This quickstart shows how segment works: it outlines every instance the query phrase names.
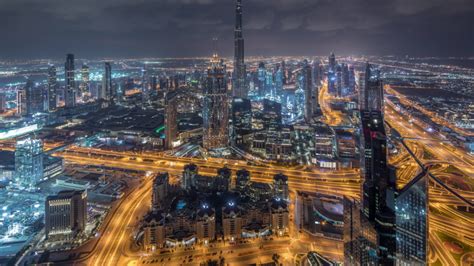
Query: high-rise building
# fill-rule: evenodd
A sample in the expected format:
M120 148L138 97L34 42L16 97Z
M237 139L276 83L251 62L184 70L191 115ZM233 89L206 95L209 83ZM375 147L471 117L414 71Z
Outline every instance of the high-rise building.
M289 198L288 179L288 177L281 173L280 174L276 174L273 179L274 196L277 198L283 199L284 200L288 200Z
M27 139L18 140L16 144L15 151L15 175L14 182L17 187L30 190L35 188L36 184L42 180L44 172L43 169L43 144L41 140L29 138L25 138Z
M428 178L425 173L421 173L402 188L398 193L396 204L396 223L397 227L396 231L397 247L397 265L426 265L428 252L428 201Z
M65 88L64 95L65 103L65 107L72 107L76 106L76 95L75 78L75 74L74 55L72 54L67 54L67 56L65 66Z
M112 81L111 70L111 63L109 62L105 62L104 67L105 65L104 72L104 73L102 81L102 92L101 99L104 99L109 101L113 99L115 97L115 93L113 91Z
M272 127L274 128L278 128L282 123L282 108L281 104L275 101L264 99L263 102L263 125L265 129L268 129Z
M23 116L27 115L27 105L26 92L26 88L22 88L17 91L17 100L16 98L17 104L17 114L21 116Z
M367 62L364 81L363 87L359 89L361 94L358 98L361 100L360 107L361 110L374 111L378 111L383 113L384 94L383 93L383 83L380 78L380 74L378 70L374 70L371 65Z
M51 65L48 69L48 111L52 112L56 110L57 108L57 104L58 90L59 86L57 80L57 71L55 66Z
M258 67L257 76L257 80L258 94L260 97L264 97L266 92L265 93L266 75L266 71L264 62L260 62Z
M313 104L315 101L314 97L318 97L315 95L315 91L313 89L312 76L311 78L312 70L310 65L309 65L307 60L305 60L303 65L302 74L302 86L305 93L305 104L304 108L305 112L304 113L304 117L306 121L310 121L313 116Z
M241 191L242 191L249 185L250 181L250 172L244 169L243 169L236 171L236 188Z
M168 173L160 173L155 176L153 183L152 200L152 210L159 210L163 208L164 202L168 195L169 185L169 178Z
M337 79L336 75L337 65L334 53L331 53L328 59L328 68L327 72L328 86L328 90L329 94L333 95L337 95L337 88L336 83Z
M178 91L170 91L165 94L165 145L166 149L173 149L175 140L176 140L178 133L178 113L177 109L178 105Z
M90 69L88 65L83 64L81 70L81 83L79 87L81 96L83 97L87 94L90 93Z
M252 132L252 116L251 101L248 99L234 98L232 102L232 122L233 136L233 140L235 144L241 146L244 142L244 136Z
M343 238L344 242L344 264L347 265L363 266L370 265L372 266L383 265L378 263L377 246L377 233L372 225L361 211L359 202L352 198L343 197L343 208L344 230Z
M244 60L244 40L242 30L242 0L236 0L236 17L234 35L235 33L234 40L234 61L233 84L233 97L245 98L244 99L248 97L248 93L246 81L246 68Z
M4 93L0 93L0 113L4 112L6 109L6 97Z
M385 134L384 121L381 111L363 111L361 114L362 130L361 143L361 174L364 181L362 188L362 209L364 214L370 222L374 225L378 235L378 241L377 245L378 249L380 263L383 265L394 265L395 261L396 244L395 237L395 196L396 184L395 175L392 175L387 164L387 139Z
M87 223L87 191L60 191L57 195L49 196L47 197L45 205L45 229L47 238L62 239L75 237L73 236L84 231Z
M28 79L25 86L26 100L26 113L30 116L39 112L43 112L44 110L44 96L42 88L38 86L36 86L34 82L29 79Z
M228 115L229 111L227 97L227 87L225 66L217 54L214 54L211 60L210 65L207 71L207 79L204 88L203 117L203 145L205 149L210 150L227 147L229 139L228 121L229 117Z

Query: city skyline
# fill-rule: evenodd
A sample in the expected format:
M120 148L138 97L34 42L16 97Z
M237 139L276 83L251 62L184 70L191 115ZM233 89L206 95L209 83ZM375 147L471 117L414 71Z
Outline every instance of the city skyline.
M41 5L30 0L2 1L0 5L0 31L8 41L0 43L0 59L60 58L64 53L71 52L86 58L119 57L161 57L204 56L209 54L213 36L220 38L223 56L232 56L234 17L232 13L234 1L216 1L210 0L190 1L152 1L133 3L122 1L102 1L92 5L87 1L59 2L52 0L42 1ZM325 55L332 51L345 55L352 54L434 56L473 56L474 28L468 26L473 24L474 4L467 0L443 1L373 1L359 0L350 2L338 1L318 1L290 0L270 1L248 0L242 3L245 14L246 55Z
M64 52L60 59L30 60L19 57L0 61L0 265L181 265L198 266L253 265L313 266L412 265L474 266L474 57L446 57L443 53L471 53L470 19L463 18L474 10L466 0L441 1L375 0L136 0L73 1L66 4L59 0L0 2L0 23L5 9L8 19L16 19L31 11L29 18L9 25L10 32L20 33L28 19L38 18L38 24L31 27L27 36L38 41L32 50L29 41L17 46L24 56ZM351 51L387 52L396 47L396 52L435 53L432 57L401 55L354 55ZM0 51L16 56L9 47L19 40L14 38L0 44ZM160 51L168 57L127 57L136 52L145 55ZM281 53L297 54L311 49L308 56L277 56ZM36 28L61 19L44 30ZM205 41L213 31L212 44ZM167 50L180 55L171 58ZM256 51L268 56L253 56ZM442 18L455 17L446 23Z

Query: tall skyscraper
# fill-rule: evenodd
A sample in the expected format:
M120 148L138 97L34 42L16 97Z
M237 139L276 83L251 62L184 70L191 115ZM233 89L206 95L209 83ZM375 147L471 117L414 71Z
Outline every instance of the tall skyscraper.
M313 89L312 76L311 78L312 70L310 65L309 65L307 60L305 60L303 65L302 74L302 86L305 93L305 98L304 117L306 121L310 121L313 116L313 104L315 100L314 97L316 97L315 93Z
M85 229L87 221L87 191L70 191L62 191L55 195L47 197L45 204L45 230L47 238L53 238L58 240L71 238Z
M84 97L85 95L90 93L90 69L88 65L83 64L81 70L81 83L79 87L80 91L81 97Z
M67 54L67 56L65 66L65 91L64 95L65 101L65 107L74 107L76 104L76 97L75 76L74 55L72 54Z
M246 68L244 60L244 40L242 30L242 0L236 0L236 17L234 35L234 61L233 84L233 97L246 98L248 97L248 93L246 81Z
M337 95L337 87L336 85L337 79L336 75L337 65L334 53L331 53L328 59L328 68L327 72L328 86L328 92L332 95Z
M397 249L396 255L398 265L426 265L428 252L428 211L428 177L424 172L416 177L403 187L398 193L396 204L396 223L397 227L396 231Z
M343 202L343 209L344 231L343 237L344 243L344 265L364 266L371 265L371 266L382 265L378 263L377 246L377 233L375 229L362 212L360 208L360 202L359 202L352 198L344 197Z
M28 79L25 86L26 100L26 114L29 116L44 111L44 97L42 88L38 86L36 86L34 82L29 79Z
M101 98L107 100L111 100L115 97L115 93L113 91L111 70L112 70L110 62L105 62L104 67L104 73L102 81L102 93Z
M387 164L387 140L385 132L383 117L381 111L361 111L362 128L361 147L361 174L364 181L362 188L362 207L363 213L375 228L378 235L378 241L377 245L378 249L380 263L383 265L394 265L396 248L395 233L395 196L396 184L395 175L392 175Z
M165 95L165 145L166 149L173 149L173 145L176 139L178 132L178 114L177 110L178 104L178 91L168 91Z
M264 62L260 62L258 68L257 77L258 83L257 81L258 90L258 94L260 97L264 97L266 92L265 91L265 87L266 81L265 83L266 77L266 71Z
M43 144L41 140L29 138L17 141L15 149L15 179L14 177L15 185L18 187L26 189L34 189L37 183L43 179Z
M0 94L0 113L4 112L6 109L6 98L5 94L1 93Z
M27 107L26 92L26 88L22 88L17 90L17 113L19 116L23 116L27 115Z
M229 139L228 118L228 107L226 73L225 66L222 61L218 56L216 52L210 61L210 65L207 71L207 79L204 88L203 117L203 144L204 148L209 150L223 148L227 147Z
M359 98L361 102L360 107L361 110L374 111L378 111L383 113L383 105L384 101L383 84L382 80L380 78L380 74L378 70L373 70L371 64L367 63L366 67L364 83L362 88L360 88L360 94Z
M57 100L58 88L59 86L57 80L57 71L55 66L51 65L48 69L48 111L55 111L57 108Z
M239 146L243 144L244 140L244 135L250 134L252 131L252 116L251 101L248 99L234 98L232 102L232 116L233 138L234 144Z

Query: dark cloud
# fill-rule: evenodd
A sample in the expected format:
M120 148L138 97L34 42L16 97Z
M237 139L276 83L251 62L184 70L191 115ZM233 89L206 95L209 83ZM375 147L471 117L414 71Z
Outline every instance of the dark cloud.
M212 37L219 36L221 52L229 57L232 53L233 44L234 0L73 0L0 0L0 58L59 58L68 52L73 52L79 57L121 57L144 56L202 56L210 53ZM400 54L423 55L474 55L474 2L470 0L326 0L244 0L244 35L246 39L246 52L250 55L320 55L333 51L339 54Z

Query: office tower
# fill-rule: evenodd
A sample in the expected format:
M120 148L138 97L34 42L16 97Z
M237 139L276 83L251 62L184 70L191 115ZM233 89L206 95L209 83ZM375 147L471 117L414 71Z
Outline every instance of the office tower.
M81 70L81 78L82 80L80 86L79 86L81 97L85 97L83 96L90 93L90 69L87 65L83 64Z
M287 84L288 79L288 75L285 61L283 60L281 63L281 68L280 68L282 72L283 76L283 84Z
M152 198L152 210L159 210L163 208L165 203L165 199L166 199L168 195L169 185L169 178L168 173L160 173L155 176L153 183Z
M189 190L194 184L195 179L198 174L198 166L194 164L189 164L185 166L182 174L181 183L181 187L186 190Z
M302 75L302 87L305 93L305 97L304 114L305 121L309 122L313 116L313 102L316 100L312 98L316 96L313 87L311 74L312 70L311 71L311 66L309 65L307 60L305 60L303 64Z
M235 27L234 34L235 32L234 41L234 61L233 84L233 96L241 98L247 98L248 94L246 80L246 68L244 60L244 40L242 32L242 5L241 0L236 0L236 16Z
M361 111L362 132L361 141L361 178L364 180L362 188L362 209L364 214L370 222L374 225L378 235L378 250L380 263L383 265L394 265L396 248L395 233L395 183L395 175L392 175L387 164L387 139L385 133L383 114L379 111Z
M374 266L379 265L377 253L377 233L372 225L361 211L359 202L352 198L344 197L343 202L343 208L344 230L343 238L344 242L344 264L347 265L363 266L370 265Z
M315 60L313 61L312 70L312 76L313 86L318 87L321 85L321 67L319 63L319 60Z
M112 99L116 96L113 90L112 82L111 67L111 63L109 62L105 62L104 67L104 73L102 81L102 90L101 97L99 98L109 101L114 100Z
M281 173L280 174L276 174L273 179L274 196L281 199L285 200L289 199L288 181L288 177Z
M26 92L26 88L22 88L17 91L17 95L16 99L17 103L17 114L21 116L23 116L27 115L27 107Z
M178 133L178 113L177 109L178 105L178 93L175 91L170 91L165 94L165 145L166 149L174 149L174 143L176 140Z
M25 86L26 100L26 112L28 116L31 116L39 112L43 112L44 110L44 98L43 91L41 87L35 85L32 81L28 79Z
M5 110L6 112L6 97L4 93L0 93L0 113L4 112Z
M330 127L324 124L314 127L314 140L313 138L314 143L315 155L318 157L333 158L334 154L336 138L334 130Z
M396 255L398 265L426 265L428 260L428 211L428 177L425 173L421 173L402 188L398 193L396 200L396 219L397 231L396 229L397 249Z
M244 144L244 136L250 134L252 131L252 114L251 101L248 99L234 98L232 102L232 120L233 138L234 144L239 146Z
M336 60L334 52L333 52L329 55L328 60L329 69L330 69L334 70L336 66L337 62L336 64Z
M275 85L274 83L275 91L275 100L280 101L280 99L282 99L284 95L283 94L284 76L284 74L281 65L279 67L278 65L275 74Z
M45 230L47 238L62 239L66 239L71 238L85 230L87 219L87 191L60 191L57 195L49 196L47 197L45 205Z
M349 66L346 64L341 64L342 73L341 80L342 83L341 96L345 97L345 96L349 95L350 86L349 81L350 81Z
M360 106L360 110L374 111L378 111L383 113L383 104L384 100L383 87L383 83L380 78L380 74L378 70L373 70L371 65L367 62L366 68L363 87L360 88L361 95L359 97L361 101Z
M265 129L268 129L272 127L274 128L278 128L282 123L282 108L280 103L266 99L264 99L263 102L263 124Z
M47 83L48 89L48 111L52 112L56 110L57 108L57 104L58 90L59 86L57 80L57 71L55 66L51 65L48 69L48 85Z
M274 99L275 95L273 80L273 75L272 71L268 70L265 74L265 84L264 86L265 90L264 94L265 97L270 99Z
M74 107L76 104L76 97L75 76L74 55L72 54L67 54L67 56L65 66L65 91L64 95L65 103L65 107Z
M328 60L328 71L327 75L328 83L328 90L329 94L333 95L337 95L337 91L336 82L337 79L336 74L336 69L337 65L334 53L331 53Z
M15 154L15 176L14 180L16 186L25 189L34 189L37 183L43 179L43 144L41 140L29 138L24 139L16 141Z
M227 97L227 84L225 76L226 72L224 63L215 52L212 58L207 73L207 79L204 88L203 117L203 145L205 149L209 150L223 148L227 147L229 134L228 125L228 113L229 111Z
M336 88L336 93L335 93L337 97L341 97L342 95L343 84L342 79L342 65L337 64L339 65L336 66L336 70L335 74L336 80L335 84Z
M264 97L265 95L265 87L266 81L265 83L266 77L266 73L265 64L262 62L260 62L258 67L257 78L258 94L260 97Z
M356 84L355 79L355 73L354 66L352 65L350 66L349 67L349 75L348 73L349 79L349 84L348 82L349 89L348 93L352 95L353 94L355 93L355 88Z

